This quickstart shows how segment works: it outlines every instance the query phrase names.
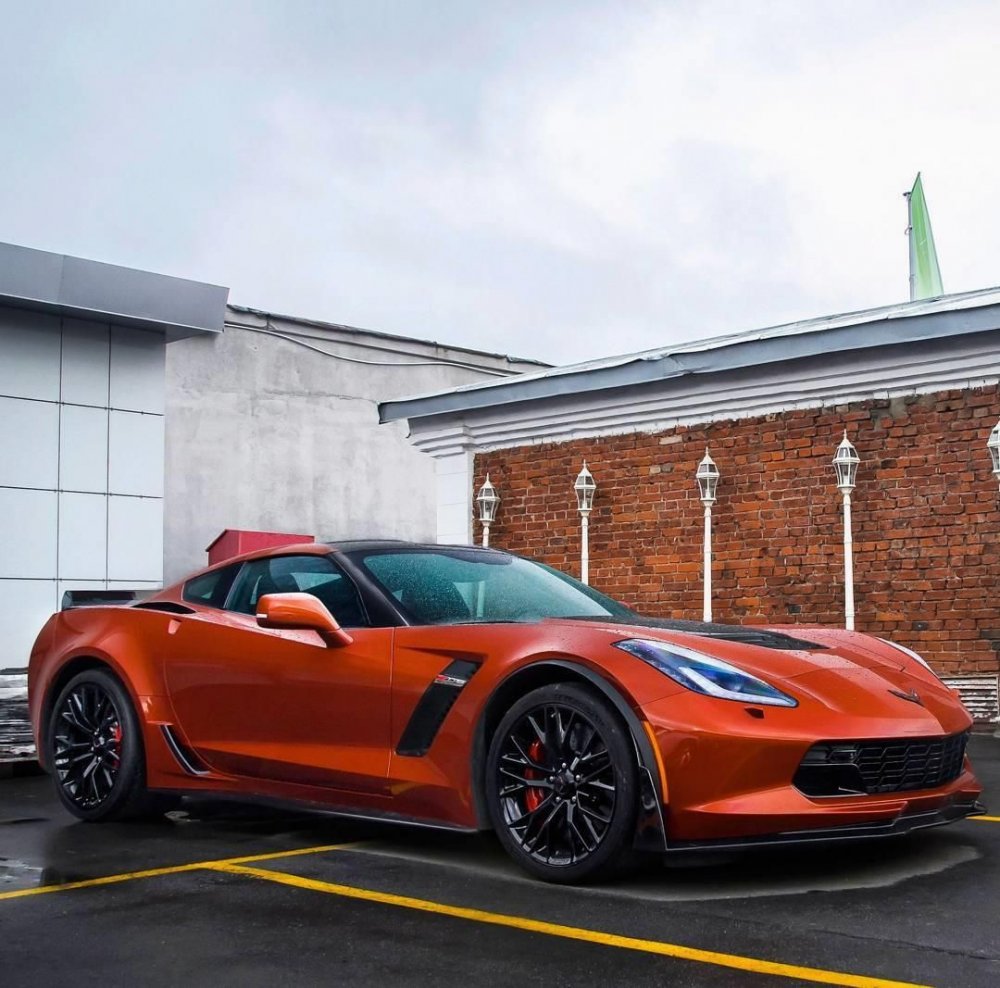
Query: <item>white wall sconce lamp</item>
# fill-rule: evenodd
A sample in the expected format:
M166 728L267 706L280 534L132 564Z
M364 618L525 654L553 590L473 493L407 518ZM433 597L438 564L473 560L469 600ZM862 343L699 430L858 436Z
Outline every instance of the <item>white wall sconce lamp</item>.
M483 527L482 542L483 547L489 547L489 538L490 526L495 519L500 499L495 487L491 484L488 473L486 478L476 497L479 513L480 521Z
M836 452L833 463L837 479L837 487L843 497L844 526L845 606L845 628L852 631L855 627L854 577L853 570L853 546L851 512L851 493L856 485L856 475L860 459L855 448L848 439L845 428L843 439Z
M712 565L711 512L716 499L717 486L720 478L720 473L706 446L705 456L698 465L696 476L701 502L704 507L703 574L703 621L708 622L712 621Z
M987 442L987 448L991 457L992 463L992 472L1000 483L1000 420L993 429Z
M592 509L596 488L596 482L587 467L585 460L583 466L573 485L581 518L581 581L589 586L589 515Z

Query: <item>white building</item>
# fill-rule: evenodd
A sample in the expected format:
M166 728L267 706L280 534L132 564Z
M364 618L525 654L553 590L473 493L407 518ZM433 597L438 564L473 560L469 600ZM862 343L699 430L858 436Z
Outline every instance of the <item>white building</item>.
M433 541L439 524L438 493L433 462L410 445L404 423L388 429L379 425L378 402L410 394L508 377L547 368L541 363L313 320L273 314L229 305L223 334L188 339L167 347L165 531L165 579L171 582L205 563L205 548L225 528L308 533L318 538L386 537Z
M545 367L535 362L226 305L229 289L0 243L0 759L24 739L24 672L32 640L68 590L153 589L205 563L206 546L225 528L297 532L322 537L380 536L432 539L439 523L433 464L409 444L404 426L389 430L378 425L378 402L416 392L438 390Z
M48 615L58 608L65 589L153 588L162 581L163 471L166 343L189 336L218 334L223 326L227 289L0 243L0 671L23 668L35 634Z

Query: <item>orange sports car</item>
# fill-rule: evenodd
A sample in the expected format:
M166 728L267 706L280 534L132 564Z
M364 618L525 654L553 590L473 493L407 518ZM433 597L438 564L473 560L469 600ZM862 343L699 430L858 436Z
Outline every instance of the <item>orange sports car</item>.
M291 546L249 554L209 568L134 605L69 608L49 618L32 651L29 676L30 708L39 752L67 809L84 820L110 820L161 812L182 794L211 793L305 805L338 813L463 830L493 829L512 858L532 874L556 882L592 881L637 853L865 838L904 833L981 813L980 787L965 756L971 721L956 695L911 650L862 634L822 628L731 626L648 618L552 569L504 551L376 541Z

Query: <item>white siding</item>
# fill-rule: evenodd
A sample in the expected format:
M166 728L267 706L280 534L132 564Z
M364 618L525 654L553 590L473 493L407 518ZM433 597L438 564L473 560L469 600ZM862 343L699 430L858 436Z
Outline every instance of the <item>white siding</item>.
M54 579L56 572L57 497L54 491L0 488L0 579Z
M59 548L58 571L60 578L80 581L103 580L107 579L107 559L108 547L107 532L108 498L102 494L64 493L59 494Z
M54 582L35 580L2 580L0 588L0 626L3 630L3 652L0 658L0 668L26 668L31 647L41 627L56 608L56 588Z
M163 563L163 516L161 499L113 496L109 497L108 520L108 579L125 583L155 581L161 579Z
M8 487L53 489L57 486L58 455L59 406L52 403L33 401L21 398L0 397L0 420L4 433L4 454L0 462L0 485Z
M60 321L57 317L20 310L2 310L2 357L0 361L0 395L52 401L57 401L59 396L61 333Z
M66 319L63 325L62 356L61 401L68 403L106 408L109 404L109 329L106 325Z
M65 405L61 409L60 444L59 449L60 489L80 492L103 493L107 492L108 474L108 409Z
M162 580L163 413L165 342L159 334L0 307L0 668L24 668L32 641L47 616L58 607L65 589L109 588L109 581L151 589Z
M114 410L110 413L109 448L109 493L161 498L163 494L164 472L164 421L162 416Z

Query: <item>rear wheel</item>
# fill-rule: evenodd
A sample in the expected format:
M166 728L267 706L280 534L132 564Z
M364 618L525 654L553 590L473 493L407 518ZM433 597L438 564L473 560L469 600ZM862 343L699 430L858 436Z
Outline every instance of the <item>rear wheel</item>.
M48 763L51 767L59 797L68 810L81 819L91 821L118 820L162 813L166 804L146 791L144 755L139 721L127 691L110 671L96 668L83 671L69 681L56 698L48 725Z
M622 864L630 852L637 813L637 769L632 742L618 715L603 698L576 683L559 683L534 690L516 702L502 719L494 735L487 760L487 797L493 824L506 850L524 869L544 880L561 883L581 882L608 876Z

